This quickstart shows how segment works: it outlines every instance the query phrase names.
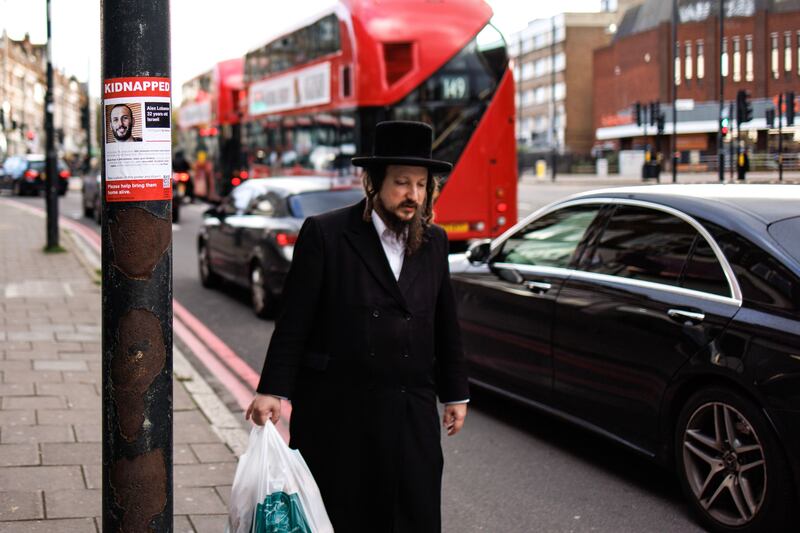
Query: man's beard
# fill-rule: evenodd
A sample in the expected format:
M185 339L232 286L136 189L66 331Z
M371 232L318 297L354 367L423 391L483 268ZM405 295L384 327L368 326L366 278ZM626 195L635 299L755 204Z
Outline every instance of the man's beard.
M417 251L421 245L424 229L422 212L425 207L411 202L404 202L398 205L398 208L407 206L416 208L412 218L408 220L402 219L396 215L394 211L386 208L378 195L374 200L374 207L390 232L394 235L397 240L404 243L406 248L406 253L410 255Z
M132 133L132 128L127 128L125 132L122 136L118 135L117 130L112 130L114 136L117 141L126 141L131 137Z

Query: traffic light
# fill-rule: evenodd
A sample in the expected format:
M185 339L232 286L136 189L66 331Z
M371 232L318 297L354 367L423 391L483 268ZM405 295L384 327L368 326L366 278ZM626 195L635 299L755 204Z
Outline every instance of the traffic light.
M642 126L642 107L640 103L641 102L636 102L633 107L633 114L635 118L637 126Z
M727 136L729 129L729 124L730 122L728 117L723 117L721 120L721 132L723 136Z
M752 105L749 101L748 95L745 90L740 90L737 92L736 113L737 124L741 124L745 122L749 122L753 117Z
M786 93L785 103L786 109L786 123L789 127L794 125L795 111L795 94L792 90Z
M770 129L774 128L775 120L775 109L773 108L768 108L765 112L765 117L767 125Z
M657 119L660 114L660 103L657 101L653 102L650 102L649 107L649 123L651 126L657 124Z

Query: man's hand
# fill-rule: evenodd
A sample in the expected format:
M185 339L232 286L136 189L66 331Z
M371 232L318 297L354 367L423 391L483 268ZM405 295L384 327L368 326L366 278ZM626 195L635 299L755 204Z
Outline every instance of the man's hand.
M443 426L446 428L448 436L454 435L460 431L463 426L467 411L467 403L458 403L456 404L449 404L445 405L443 419Z
M280 398L270 395L257 394L246 411L246 420L251 420L256 424L262 426L270 419L276 425L280 418L281 408L281 402Z

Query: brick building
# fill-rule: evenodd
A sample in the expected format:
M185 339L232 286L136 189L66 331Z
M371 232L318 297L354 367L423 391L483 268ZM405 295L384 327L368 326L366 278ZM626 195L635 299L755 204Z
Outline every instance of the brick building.
M723 39L720 47L717 3L706 0L678 0L677 57L673 63L671 35L672 2L649 0L642 5L628 9L612 43L594 51L593 92L596 147L613 150L639 148L656 142L654 126L639 127L631 112L634 102L660 101L666 117L665 134L671 134L673 78L677 84L678 116L676 141L682 164L700 167L714 165L719 111L719 82L721 65L725 103L735 101L738 90L747 90L753 103L754 119L742 125L743 136L751 150L765 152L777 144L777 130L768 129L765 117L766 110L775 106L773 99L780 93L795 91L800 95L800 0L730 0L726 1ZM791 142L796 130L788 127L785 138L792 151L796 149ZM670 152L665 139L664 153Z
M592 71L593 55L588 51L609 44L620 15L618 7L622 9L637 2L629 0L603 2L601 13L565 13L529 22L525 29L508 36L509 55L514 59L517 99L517 135L521 148L534 153L545 153L555 148L562 156L588 156L594 140L592 117L592 79L586 74Z
M21 40L13 40L4 31L0 41L0 161L9 155L29 153L42 153L45 147L44 126L44 104L46 88L46 45L32 43L28 35ZM81 123L81 109L88 101L88 87L62 71L54 70L54 126L56 133L56 145L59 155L69 160L80 160L85 155L86 135Z

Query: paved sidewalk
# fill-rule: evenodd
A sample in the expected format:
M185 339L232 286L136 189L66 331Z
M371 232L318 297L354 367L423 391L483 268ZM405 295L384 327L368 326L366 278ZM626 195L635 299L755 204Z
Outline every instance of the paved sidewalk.
M100 285L71 232L62 231L61 242L67 253L45 254L45 219L0 200L0 532L101 532L101 525L101 402ZM236 465L236 456L219 436L208 416L227 418L232 416L177 349L174 360L174 448L174 508L176 532L222 532L226 521L227 501Z

